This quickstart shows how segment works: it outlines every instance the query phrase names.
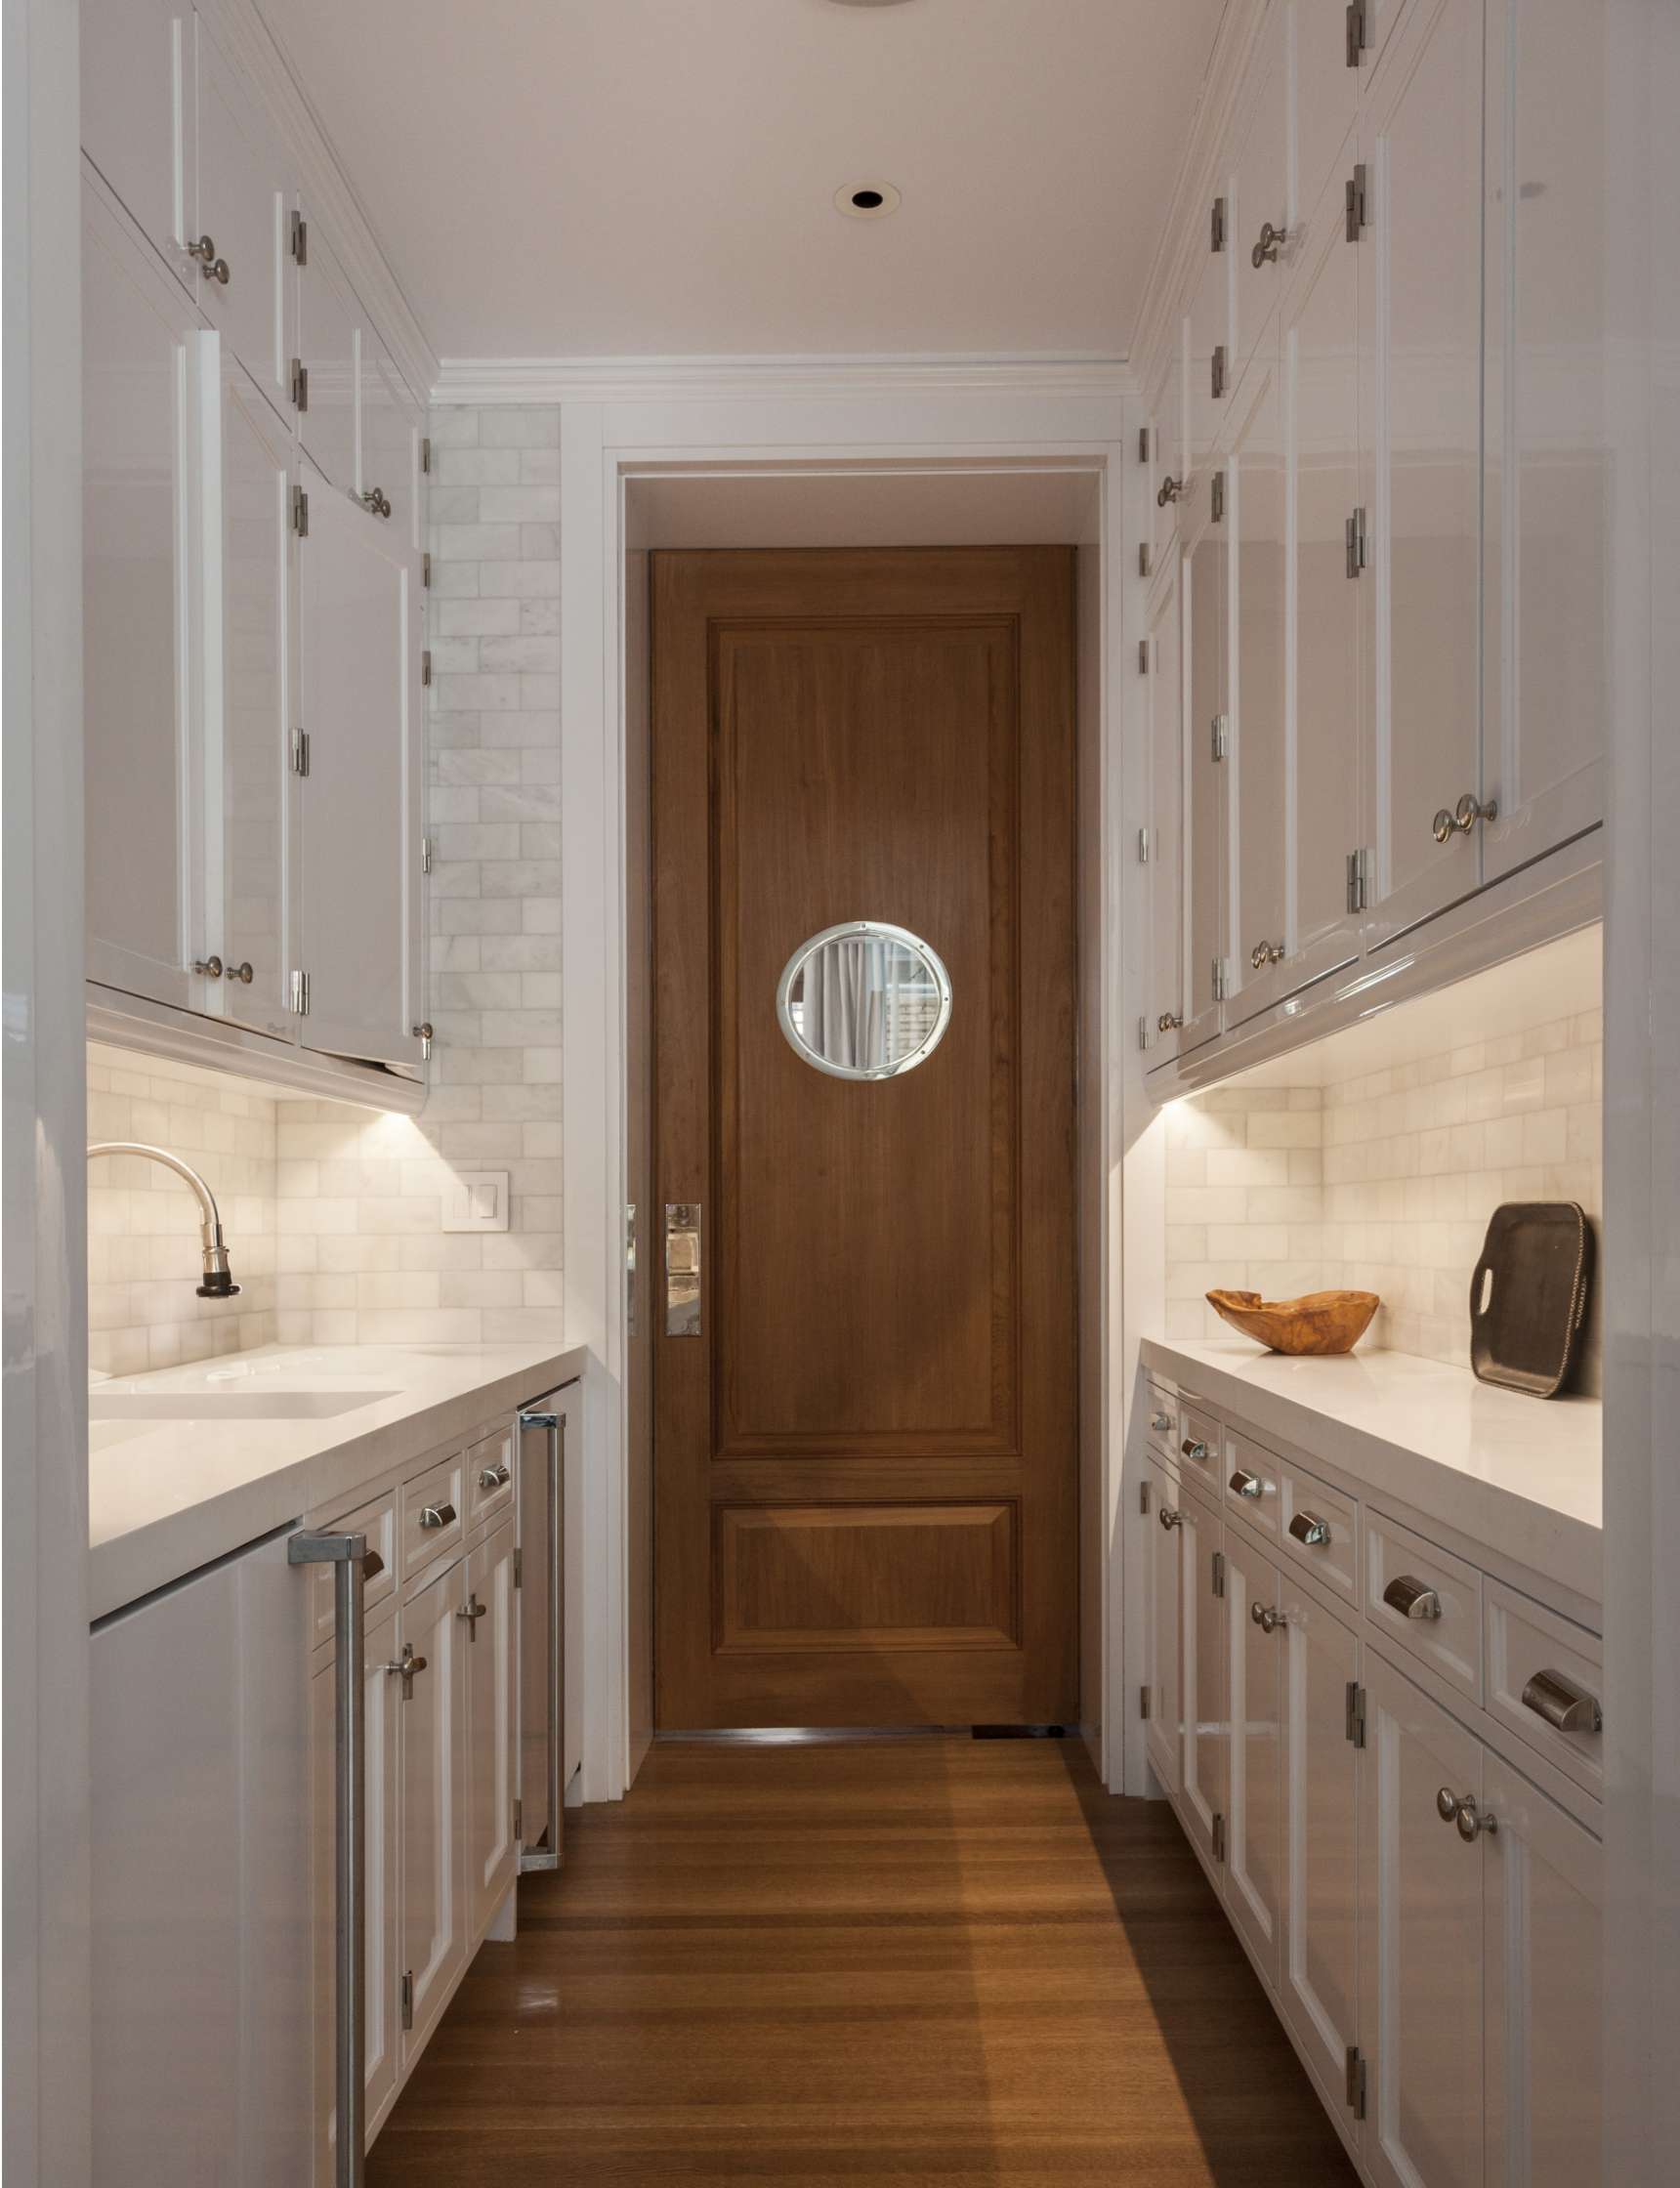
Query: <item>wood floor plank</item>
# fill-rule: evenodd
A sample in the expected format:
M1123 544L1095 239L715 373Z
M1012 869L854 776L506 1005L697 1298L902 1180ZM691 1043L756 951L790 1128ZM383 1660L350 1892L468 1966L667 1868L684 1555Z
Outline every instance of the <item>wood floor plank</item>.
M658 1744L626 1802L568 1816L566 1870L523 1883L519 1941L483 1947L373 2150L369 2188L583 2188L583 2184L909 2184L1028 2183L1043 2188L1350 2188L1356 2176L1176 1823L1162 1804L1110 1799L1076 1743L927 1740L797 1747Z

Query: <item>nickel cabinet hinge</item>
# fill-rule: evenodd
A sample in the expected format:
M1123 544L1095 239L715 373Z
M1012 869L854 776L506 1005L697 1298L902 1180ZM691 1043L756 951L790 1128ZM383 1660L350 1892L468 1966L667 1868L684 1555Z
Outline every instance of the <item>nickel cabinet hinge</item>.
M1210 391L1213 400L1222 399L1226 391L1226 351L1224 345L1216 345L1212 353L1210 374Z
M290 1006L292 1013L299 1016L309 1015L311 1004L311 989L310 976L307 971L295 970L290 973L289 989Z
M432 655L430 648L422 651L422 665L421 682L423 687L430 687L433 680Z
M404 1970L401 1979L400 2011L401 2028L406 2031L411 2030L413 2025L413 1975L411 1970Z
M1140 1485L1140 1512L1147 1517L1151 1508L1151 1495L1150 1485L1147 1480Z
M306 778L310 775L311 755L311 736L306 731L299 729L292 732L291 746L291 762L292 772L301 778Z
M308 219L299 212L293 210L290 220L290 241L291 255L300 267L308 265Z
M1212 999L1216 1002L1223 1002L1229 998L1230 987L1229 960L1221 956L1211 960Z
M430 551L423 551L422 558L422 576L423 588L430 589L432 582L432 556Z
M1225 514L1226 490L1225 474L1220 472L1215 474L1211 483L1210 497L1210 521L1216 523L1223 521Z
M1146 1685L1140 1688L1140 1718L1146 1721L1150 1719L1152 1713L1151 1706L1151 1688Z
M1366 0L1351 0L1346 9L1345 28L1346 42L1346 65L1356 68L1360 66L1368 38Z
M1151 854L1151 835L1149 827L1139 827L1137 841L1137 860L1140 864L1150 863Z
M1347 908L1350 912L1358 912L1370 908L1370 854L1368 850L1359 849L1349 853L1346 860Z
M1210 218L1210 250L1214 253L1221 253L1226 247L1226 199L1221 195L1213 201Z
M514 1803L513 1820L513 1834L517 1842L523 1843L523 1799L516 1798Z
M1212 1855L1215 1862L1222 1864L1226 1861L1226 1839L1225 1819L1222 1813L1215 1813L1212 1819L1211 1830Z
M300 358L294 357L291 360L290 372L291 398L296 408L301 412L307 412L309 405L309 370Z
M1152 574L1152 554L1150 542L1140 542L1138 559L1139 567L1139 576L1147 578Z
M430 835L422 837L421 854L421 866L423 874L430 874L433 869L433 844Z
M1346 240L1357 242L1368 222L1367 171L1365 163L1357 163L1345 186Z
M430 475L432 468L432 442L430 437L422 437L420 445L421 469L423 475Z
M1148 639L1141 639L1138 644L1138 674L1148 676L1150 669L1150 643Z
M1361 505L1351 512L1344 525L1345 558L1346 576L1357 579L1365 568L1367 559L1365 509Z
M1141 464L1148 465L1152 457L1152 429L1146 425L1140 429L1138 442L1138 460Z
M1226 1557L1224 1552L1216 1551L1212 1553L1211 1566L1211 1585L1212 1593L1215 1598L1224 1599L1226 1595Z
M309 536L309 494L302 486L294 485L292 493L292 524L294 531L300 538Z
M1346 1682L1346 1738L1357 1749L1365 1746L1366 1708L1365 1689L1357 1680Z
M1151 1045L1149 1021L1146 1016L1138 1019L1138 1045L1141 1051L1147 1051Z
M1345 2052L1346 2102L1358 2121L1366 2118L1366 2065L1360 2047L1349 2045Z
M1211 757L1216 764L1228 759L1230 746L1229 716L1223 712L1211 718L1210 729Z
M523 1588L523 1545L517 1545L514 1550L513 1569L513 1586L517 1589Z

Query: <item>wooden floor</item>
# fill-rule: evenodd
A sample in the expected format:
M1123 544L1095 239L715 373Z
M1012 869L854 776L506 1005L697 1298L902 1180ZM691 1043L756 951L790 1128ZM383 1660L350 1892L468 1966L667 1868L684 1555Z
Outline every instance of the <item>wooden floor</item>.
M1167 1807L1107 1797L1077 1743L948 1739L791 1747L660 1744L625 1803L568 1815L566 1870L523 1884L519 1942L484 1946L373 2150L371 2188L512 2188L590 2183L1033 2183L1037 2187L1307 2188L1355 2182L1326 2118Z

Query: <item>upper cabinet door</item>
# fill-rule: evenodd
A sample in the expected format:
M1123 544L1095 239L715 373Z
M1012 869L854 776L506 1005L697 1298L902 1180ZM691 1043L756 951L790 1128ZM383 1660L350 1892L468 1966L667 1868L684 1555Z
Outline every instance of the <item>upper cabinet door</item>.
M1481 604L1482 70L1483 0L1420 0L1387 57L1371 120L1362 127L1350 223L1361 229L1361 346L1367 713L1375 728L1375 885L1367 940L1379 943L1476 889L1481 876ZM1435 818L1461 810L1467 825L1447 827Z
M341 492L354 495L357 489L357 376L363 318L354 294L318 224L306 218L307 238L303 262L297 267L298 314L297 353L305 374L298 415L298 438L317 468Z
M1228 193L1220 198L1216 215L1221 226L1214 228L1212 207L1188 323L1188 375L1189 467L1193 475L1205 466L1220 436L1229 407L1234 378L1231 312L1232 251L1223 231L1230 201Z
M1485 776L1499 815L1483 829L1484 876L1493 879L1603 820L1603 724L1613 714L1620 665L1609 640L1611 474L1604 272L1614 250L1605 186L1605 131L1613 125L1604 83L1602 13L1559 0L1491 0L1488 27L1486 551Z
M1153 551L1156 566L1167 556L1177 535L1188 464L1185 430L1185 397L1184 335L1183 329L1155 402L1151 441L1152 473L1150 484L1154 500Z
M1232 990L1241 992L1240 1016L1251 1015L1294 985L1286 912L1289 812L1285 714L1285 490L1280 395L1274 361L1267 357L1245 382L1239 401L1252 406L1238 433L1229 467L1235 613L1232 642L1232 721L1230 788L1237 814L1234 887L1236 917Z
M1364 781L1369 771L1362 713L1360 577L1350 565L1347 530L1359 494L1358 253L1339 219L1340 191L1333 181L1310 218L1308 250L1283 298L1281 344L1289 538L1286 612L1294 641L1288 769L1291 978L1312 979L1358 955L1357 924L1349 908L1348 862L1364 846Z
M87 971L93 980L163 1002L193 1006L204 984L191 970L191 929L198 784L194 659L199 640L196 451L193 419L204 337L179 286L110 203L101 183L84 171L83 285L83 569Z
M1152 964L1145 1035L1156 1066L1176 1056L1185 1004L1185 924L1183 844L1184 791L1184 663L1181 637L1181 568L1174 550L1155 598L1148 640L1151 788L1149 848Z
M167 0L82 0L80 15L81 135L83 148L123 205L180 280L196 290L198 278L195 263L186 255L187 223L194 202L192 167L193 22L191 8L170 6Z
M290 573L292 550L290 440L239 363L223 352L219 367L203 374L204 396L215 407L204 432L205 781L203 840L204 928L208 950L223 962L222 978L208 981L207 1005L226 1019L288 1040L296 1036L289 1005L287 941L292 782L288 750L293 683Z
M1180 1054L1220 1031L1221 992L1229 967L1230 856L1226 755L1230 738L1229 680L1229 524L1227 483L1222 473L1208 473L1194 487L1189 521L1194 537L1187 560L1186 647L1188 659L1186 883L1189 955L1187 1021L1180 1038Z
M1263 24L1250 71L1259 79L1248 111L1238 160L1228 223L1234 294L1233 356L1239 378L1275 315L1283 270L1295 254L1295 218L1288 188L1287 138L1287 23L1284 10L1274 7Z
M285 153L199 21L196 27L196 236L209 238L215 252L198 266L201 302L231 350L289 426L295 418L292 391L296 295L291 245L293 180Z
M1368 72L1368 54L1357 60L1350 41L1348 0L1288 0L1288 51L1292 217L1302 218L1316 203L1337 168L1355 121L1360 91Z
M302 866L299 968L309 975L308 1009L300 1027L306 1047L373 1062L419 1064L423 1052L415 1031L421 957L422 718L418 669L420 613L416 568L389 525L332 489L305 467L310 530L299 546L303 723L310 738L310 767L301 797Z
M360 428L358 487L361 500L383 521L403 552L416 556L420 553L420 456L421 415L385 348L371 330L364 330L361 342L359 377Z

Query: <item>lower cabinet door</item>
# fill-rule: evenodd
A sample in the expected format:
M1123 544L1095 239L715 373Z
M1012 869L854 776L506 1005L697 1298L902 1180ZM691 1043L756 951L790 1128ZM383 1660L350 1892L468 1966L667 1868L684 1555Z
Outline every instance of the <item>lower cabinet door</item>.
M1222 1859L1226 1783L1225 1660L1224 1602L1217 1593L1222 1524L1195 1498L1186 1494L1180 1500L1181 1587L1183 1615L1181 1654L1184 1725L1183 1757L1183 1813L1190 1835L1205 1859L1216 1868Z
M1226 1811L1227 1906L1233 1919L1272 1981L1278 1981L1281 1903L1282 1812L1281 1711L1284 1630L1276 1623L1281 1606L1279 1571L1232 1530L1226 1530L1225 1558L1228 1714L1230 1732Z
M365 1638L364 1744L365 2121L369 2142L396 2093L399 2063L399 1970L398 1683L387 1668L397 1655L395 1602L368 1627ZM335 1671L330 1651L311 1681L312 1786L315 1819L315 2188L332 2188L336 2178L335 1806Z
M1180 1558L1176 1536L1179 1491L1169 1476L1152 1461L1146 1470L1150 1511L1145 1531L1146 1622L1148 1715L1146 1744L1150 1762L1167 1792L1176 1792L1180 1782L1183 1716L1180 1704Z
M1411 1682L1366 1652L1366 1736L1360 1821L1361 2016L1367 2074L1367 2115L1363 2148L1369 2178L1385 2188L1480 2188L1484 2175L1484 1988L1483 1881L1489 1838L1481 1743Z
M1484 1762L1484 1806L1496 1828L1486 1841L1485 1886L1487 2180L1490 2188L1597 2188L1601 2180L1602 2096L1601 1998L1602 1847L1588 1830L1489 1751Z
M479 1939L515 1876L517 1850L514 1827L515 1598L513 1582L515 1533L511 1509L505 1521L468 1558L466 1678L468 1759L466 1801L466 1862L469 1937Z
M1326 2096L1335 2101L1348 2086L1348 2051L1359 2041L1358 1939L1358 1751L1349 1738L1349 1688L1358 1680L1360 1645L1352 1628L1282 1576L1283 1647L1284 1897L1281 1989L1283 2005ZM1359 2139L1353 2106L1341 2114L1350 2134Z
M412 1689L399 1704L401 1793L402 1971L407 2002L402 2045L403 2070L421 2048L467 1951L460 1853L464 1782L465 1623L458 1616L466 1600L465 1560L457 1560L402 1607L398 1624L398 1662L412 1648L412 1676L391 1675L398 1693Z

